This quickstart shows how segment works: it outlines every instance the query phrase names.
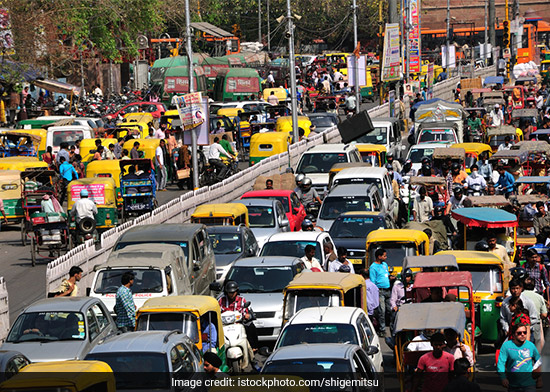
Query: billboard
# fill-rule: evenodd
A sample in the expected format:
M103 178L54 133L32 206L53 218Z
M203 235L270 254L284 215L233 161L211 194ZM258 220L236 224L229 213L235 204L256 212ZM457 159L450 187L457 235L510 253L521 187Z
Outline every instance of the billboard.
M382 65L382 81L388 81L399 80L400 78L401 59L400 50L400 37L399 24L386 24L384 39L383 64Z
M416 73L421 72L421 53L420 12L420 0L405 0L409 2L410 12L410 27L408 35L409 43L409 71L412 73Z

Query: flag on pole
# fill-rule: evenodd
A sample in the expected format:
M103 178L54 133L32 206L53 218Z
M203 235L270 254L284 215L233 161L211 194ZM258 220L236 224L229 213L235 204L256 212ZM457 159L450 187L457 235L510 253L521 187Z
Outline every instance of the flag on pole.
M360 42L358 42L357 46L353 52L353 56L354 54L356 58L359 58L360 56Z

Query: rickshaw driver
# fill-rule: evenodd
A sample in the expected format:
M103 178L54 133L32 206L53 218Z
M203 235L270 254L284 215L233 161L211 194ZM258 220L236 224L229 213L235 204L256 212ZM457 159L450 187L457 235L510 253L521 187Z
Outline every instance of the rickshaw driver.
M82 189L80 192L80 198L74 204L72 209L70 213L71 217L74 216L77 224L78 225L81 220L87 218L92 218L95 222L95 217L98 212L97 207L94 201L88 198L89 194L88 190Z

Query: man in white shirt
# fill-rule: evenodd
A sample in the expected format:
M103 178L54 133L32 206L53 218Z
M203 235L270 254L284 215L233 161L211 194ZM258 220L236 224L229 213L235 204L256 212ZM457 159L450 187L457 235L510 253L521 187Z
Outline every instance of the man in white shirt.
M154 136L158 139L165 139L166 137L165 130L166 132L166 123L161 123L160 126L155 132Z
M426 188L420 187L419 191L419 195L414 200L413 208L412 212L413 212L414 221L422 223L429 221L432 215L433 211L433 202L431 198L426 196L427 194Z
M98 212L97 207L94 201L88 198L89 194L88 190L84 189L80 191L80 199L76 200L70 212L70 216L74 216L77 224L84 218L89 218L94 219Z
M164 155L165 141L166 140L162 139L159 145L156 149L155 156L156 165L157 169L157 190L162 191L166 191L167 173L167 168L166 170Z
M270 71L267 77L267 84L270 88L274 88L275 86L275 82L274 78L273 73L274 72Z
M267 102L273 105L277 105L279 104L279 100L275 94L272 90L267 100Z
M219 143L219 138L215 137L214 142L210 147L208 154L208 158L209 164L215 167L218 173L217 176L220 181L224 179L227 173L228 169L226 165L222 161L219 155L222 155L230 158L232 157Z
M498 151L509 150L511 150L512 145L510 136L505 136L505 140L504 143L500 144L498 147Z
M355 95L352 93L348 93L348 94L345 101L346 109L349 111L355 111L356 109L356 104L357 104Z
M499 104L495 104L494 109L490 112L490 116L492 120L492 125L495 126L499 126L503 124L504 120L503 112L500 110L500 106Z
M305 256L299 260L303 261L307 269L317 272L322 272L323 270L319 261L314 257L315 253L315 246L311 245L306 245L305 250Z

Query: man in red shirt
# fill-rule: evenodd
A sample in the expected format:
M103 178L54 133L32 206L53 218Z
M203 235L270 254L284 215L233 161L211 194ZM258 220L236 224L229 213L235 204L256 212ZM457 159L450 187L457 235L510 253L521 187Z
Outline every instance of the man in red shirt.
M235 311L240 312L243 318L243 324L245 328L248 340L252 348L257 352L258 344L257 330L252 322L251 323L252 316L248 308L244 307L246 300L238 294L239 287L237 282L230 280L224 285L224 295L219 298L219 303L222 313L226 311Z
M442 333L438 332L431 336L430 341L433 351L425 354L420 358L417 367L416 372L418 376L422 373L425 373L422 389L423 392L442 392L449 381L449 377L454 369L454 356L443 350L446 345L445 337ZM419 383L419 377L415 377L413 387L413 392L417 391Z

